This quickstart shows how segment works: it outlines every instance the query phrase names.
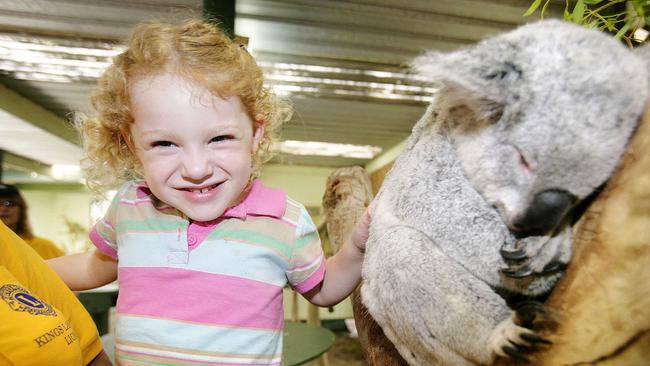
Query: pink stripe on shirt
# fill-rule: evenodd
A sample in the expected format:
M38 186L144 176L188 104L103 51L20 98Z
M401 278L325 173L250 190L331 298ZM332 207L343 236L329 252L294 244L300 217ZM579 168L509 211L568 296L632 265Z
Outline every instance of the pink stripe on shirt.
M256 281L230 276L176 268L148 267L119 267L120 292L129 293L128 298L118 298L117 312L123 314L138 315L218 325L278 330L283 327L282 288Z
M103 253L113 258L114 259L118 259L118 257L116 249L110 246L99 234L96 229L95 225L91 230L89 234L89 238L98 249Z
M313 289L317 285L321 283L324 277L325 272L326 268L326 261L322 261L317 271L304 281L300 283L293 286L296 291L303 294Z

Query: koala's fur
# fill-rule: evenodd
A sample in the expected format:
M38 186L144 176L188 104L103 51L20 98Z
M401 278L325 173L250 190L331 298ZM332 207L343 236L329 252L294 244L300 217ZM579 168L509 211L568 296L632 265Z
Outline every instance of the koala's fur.
M445 84L414 128L405 149L386 178L377 197L363 267L362 301L404 358L412 365L458 365L491 364L497 355L505 356L507 346L524 347L535 337L532 331L513 321L513 310L506 304L505 293L532 297L547 294L559 278L571 255L571 214L577 205L597 190L613 172L637 123L648 94L648 71L642 59L606 34L558 21L541 21L481 42L473 47L446 54L431 52L416 59L412 65L429 80ZM514 219L531 208L535 195L546 190L568 191L574 198L569 211L550 231L521 237L513 228ZM508 253L522 254L513 261L505 261Z

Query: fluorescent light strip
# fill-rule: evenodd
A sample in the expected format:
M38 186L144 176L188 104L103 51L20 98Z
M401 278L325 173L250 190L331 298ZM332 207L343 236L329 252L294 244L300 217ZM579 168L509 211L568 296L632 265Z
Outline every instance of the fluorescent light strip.
M13 75L16 78L22 80L27 80L47 82L68 83L72 82L78 78L73 78L66 76L46 74L42 73L34 72L24 73L26 72L14 72Z
M410 92L433 93L437 90L434 88L400 84L372 82L339 79L321 78L315 77L297 76L282 74L273 73L265 75L267 79L271 80L291 82L316 83L320 84L348 86L368 88L392 90Z
M124 46L116 45L106 44L106 48L73 47L57 45L50 41L26 37L21 37L16 39L6 35L0 35L0 47L14 50L18 49L38 51L53 53L65 53L70 55L87 56L110 58L118 54L124 50Z
M350 68L277 62L259 61L260 65L268 71L266 76L274 90L280 94L287 95L294 93L349 96L407 101L428 102L437 89L423 84L418 86L424 79L419 76L402 72L394 72L378 70L366 70ZM102 44L105 48L59 46L50 39L45 40L29 37L14 37L0 34L0 70L12 73L14 77L21 79L62 83L85 79L97 79L111 63L110 58L123 51L123 46ZM377 77L377 81L354 80L354 76ZM303 73L329 73L331 77L321 77L309 75ZM318 84L328 86L324 88L317 87Z
M330 94L346 96L365 97L394 100L413 101L425 103L430 103L432 96L430 95L415 95L399 94L387 92L375 92L359 90L361 91L338 89L324 89L313 87L307 87L296 85L273 84L269 86L277 95L288 96L294 93L316 94L321 95Z
M339 74L349 74L369 76L380 78L388 78L404 80L422 81L424 79L417 75L400 72L395 72L376 70L372 70L356 69L336 67L316 65L296 64L260 61L257 63L262 67L270 69L283 70L302 71Z
M98 78L102 73L105 70L93 67L89 68L77 67L68 68L62 67L53 67L50 65L32 65L24 63L18 63L2 61L0 59L0 69L4 71L8 71L16 73L21 73L25 76L32 74L41 74L74 78L86 77L87 78ZM16 77L20 77L17 74Z
M372 159L382 151L382 148L376 146L362 145L342 144L311 141L303 141L287 140L274 145L274 151L287 154L298 155L321 156L339 157L363 159Z
M54 164L51 168L51 174L55 179L63 181L81 181L82 177L81 176L81 170L79 165L69 164Z
M65 58L56 57L57 55L36 51L26 50L9 50L8 52L4 53L6 49L0 48L0 54L2 54L4 60L13 61L19 63L25 63L35 65L41 65L71 67L80 67L102 69L106 68L111 64L110 60L102 59L96 59L92 58L83 60L79 59Z

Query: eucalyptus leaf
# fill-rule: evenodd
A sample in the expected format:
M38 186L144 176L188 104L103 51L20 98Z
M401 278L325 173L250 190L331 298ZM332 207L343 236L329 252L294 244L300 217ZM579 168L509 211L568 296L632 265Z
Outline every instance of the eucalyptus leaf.
M540 15L543 20L544 16L544 15L546 11L549 4L550 4L550 0L547 0L542 8Z
M542 0L534 0L534 1L531 5L523 15L524 16L528 16L535 12L536 10L540 5Z
M584 18L585 8L584 0L578 0L572 12L572 20L574 23L581 24Z
M615 35L616 39L623 39L631 48L637 40L633 39L632 33L639 27L647 27L650 23L650 0L579 0L573 1L565 0L565 6L563 16L565 21L576 23L585 27L598 29ZM545 0L542 6L542 0L534 0L524 15L529 15L538 10L541 5L540 17L543 19L551 0ZM621 7L612 7L618 4L627 6Z
M619 39L621 39L626 33L629 29L631 24L627 23L615 34L614 38Z

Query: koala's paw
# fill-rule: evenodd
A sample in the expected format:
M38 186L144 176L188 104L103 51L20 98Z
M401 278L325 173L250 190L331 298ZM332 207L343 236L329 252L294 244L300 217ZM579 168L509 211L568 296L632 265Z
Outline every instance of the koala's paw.
M563 271L566 267L571 257L570 238L562 235L552 238L541 236L524 238L518 241L514 247L504 245L501 249L500 253L506 265L501 271L505 275L512 278L519 278L526 277L537 274L540 275L550 275Z
M533 329L533 323L539 318L547 319L546 312L540 303L532 301L521 302L516 309L512 317L505 320L496 326L488 340L488 349L495 354L501 357L515 359L524 362L530 362L528 357L533 353L539 351L541 347L551 345L550 341L538 335Z

